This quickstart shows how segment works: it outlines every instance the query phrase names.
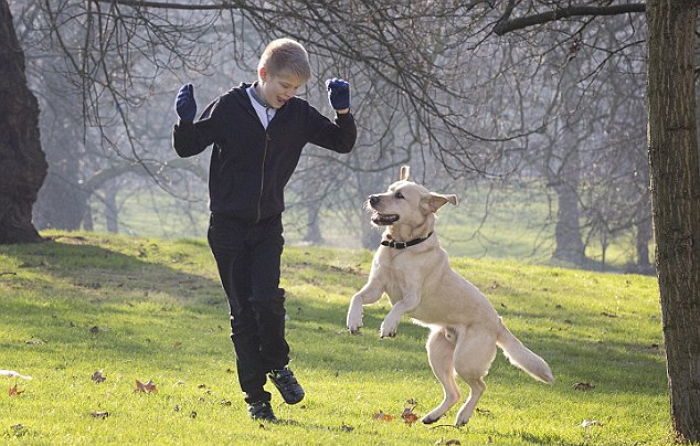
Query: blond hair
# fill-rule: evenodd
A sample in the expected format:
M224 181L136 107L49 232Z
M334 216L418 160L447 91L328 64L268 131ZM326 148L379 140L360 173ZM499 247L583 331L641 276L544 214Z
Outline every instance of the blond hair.
M273 41L268 44L261 56L258 66L258 73L263 66L270 75L291 74L305 81L311 77L311 70L307 52L303 46L297 41L287 38L281 38Z

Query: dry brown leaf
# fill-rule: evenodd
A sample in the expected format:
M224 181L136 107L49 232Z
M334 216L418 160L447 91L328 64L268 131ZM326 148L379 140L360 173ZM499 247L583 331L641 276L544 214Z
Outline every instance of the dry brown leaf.
M577 382L572 385L572 386L574 390L585 391L589 391L595 388L595 386L587 382Z
M135 392L153 393L157 393L157 389L155 384L150 380L144 384L138 380L136 380L136 387Z
M16 384L14 386L10 388L8 393L10 397L15 396L19 396L22 392L23 394L24 390L20 390Z
M95 418L101 419L105 419L106 418L110 415L108 411L94 411L96 412L91 412L90 415Z
M103 375L101 370L93 373L92 377L91 375L91 380L97 383L101 383L105 381L106 381L106 377Z
M401 417L408 425L412 425L414 422L418 420L418 415L413 412L415 406L411 407L408 407L404 409L401 415Z
M381 421L391 421L395 419L395 415L387 414L380 410L379 412L373 415L373 419Z
M443 438L445 437L441 438L437 441L436 440L435 445L461 445L461 443L459 440L455 439L452 439L446 440Z

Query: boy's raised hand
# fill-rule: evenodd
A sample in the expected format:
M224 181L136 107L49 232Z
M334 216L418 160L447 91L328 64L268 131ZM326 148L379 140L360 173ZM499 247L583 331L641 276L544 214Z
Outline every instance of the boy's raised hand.
M193 92L193 85L188 83L182 86L179 91L176 99L175 106L176 111L179 117L183 121L192 122L195 118L197 107Z
M328 91L329 101L332 107L336 110L345 110L350 108L350 86L348 82L338 78L334 78L326 80L326 84Z

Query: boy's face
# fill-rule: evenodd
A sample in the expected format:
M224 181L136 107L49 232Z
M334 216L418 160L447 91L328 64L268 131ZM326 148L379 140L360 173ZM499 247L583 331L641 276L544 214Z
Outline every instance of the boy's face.
M264 100L272 107L277 109L281 107L290 99L296 95L298 89L306 83L307 79L302 79L293 74L283 73L276 75L272 75L266 72L264 67L260 69L259 74L261 82L259 83L260 91Z

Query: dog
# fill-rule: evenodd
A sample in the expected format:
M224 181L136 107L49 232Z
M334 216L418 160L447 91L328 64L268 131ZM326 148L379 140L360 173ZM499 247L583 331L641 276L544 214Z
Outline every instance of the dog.
M454 424L458 427L468 423L486 386L484 380L500 346L510 362L541 382L552 383L554 378L549 365L539 356L527 348L508 330L492 305L478 288L451 269L446 251L440 247L434 227L436 218L435 213L446 203L457 205L457 196L432 193L423 186L408 180L409 166L402 166L399 180L388 187L388 192L369 196L366 205L372 213L372 224L385 228L380 246L374 256L368 281L351 299L346 322L348 330L355 335L362 326L363 306L378 301L385 292L393 306L381 324L380 334L382 338L395 336L401 317L406 314L419 324L428 327L430 331L426 346L429 362L434 374L444 389L444 400L421 419L424 424L434 423L460 400L460 391L454 378L457 373L470 387L469 397L457 413Z

